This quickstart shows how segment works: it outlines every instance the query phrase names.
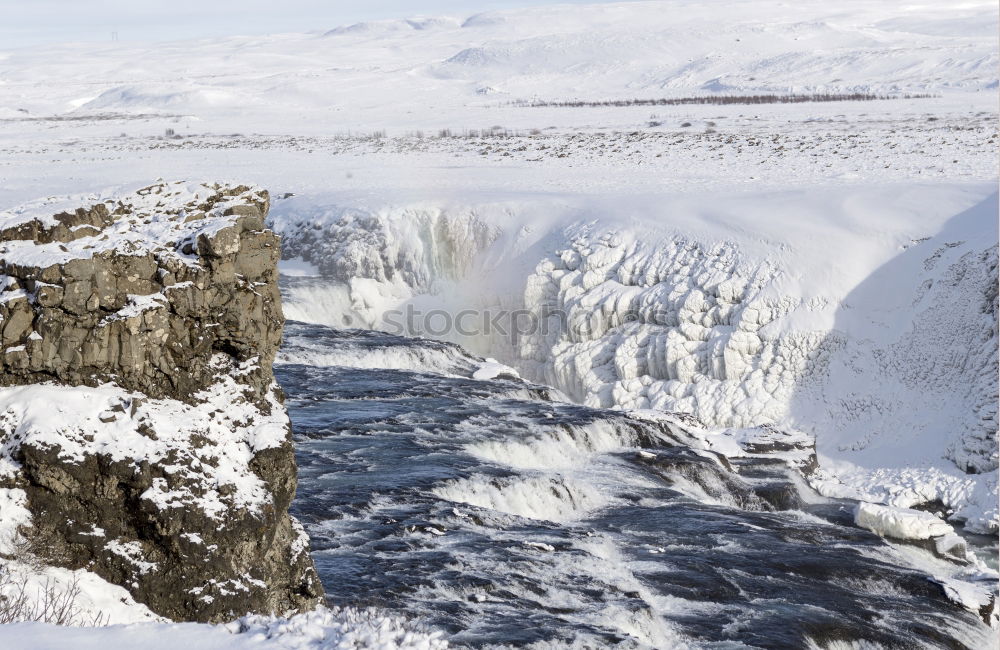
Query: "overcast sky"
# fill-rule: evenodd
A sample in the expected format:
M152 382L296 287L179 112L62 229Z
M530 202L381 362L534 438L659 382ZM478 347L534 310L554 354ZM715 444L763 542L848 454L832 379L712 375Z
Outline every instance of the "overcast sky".
M172 40L238 34L258 34L295 31L325 30L339 25L373 19L444 14L467 15L486 10L548 4L556 4L558 0L165 0L0 0L0 49L66 41L110 41L112 32L117 32L120 40ZM565 3L592 3L600 0L561 0Z

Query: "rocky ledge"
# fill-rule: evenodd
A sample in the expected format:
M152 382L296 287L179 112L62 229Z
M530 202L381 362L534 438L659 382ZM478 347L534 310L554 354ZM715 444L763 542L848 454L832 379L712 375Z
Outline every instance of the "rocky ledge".
M278 237L264 226L269 196L257 187L160 183L129 194L75 199L75 204L45 199L0 214L0 456L0 550L32 554L49 565L90 570L125 589L156 613L176 620L221 621L251 612L284 614L312 607L322 596L303 529L287 512L297 484L288 418L270 369L284 326L277 283Z

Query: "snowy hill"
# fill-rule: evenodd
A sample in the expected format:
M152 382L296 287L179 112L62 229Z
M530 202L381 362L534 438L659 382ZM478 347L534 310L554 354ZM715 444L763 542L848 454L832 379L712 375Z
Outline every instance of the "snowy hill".
M295 131L319 129L485 127L491 122L468 124L470 107L494 106L513 100L592 100L671 97L709 93L777 93L819 91L920 92L983 91L997 87L996 6L988 2L914 6L893 2L852 1L839 3L754 1L694 2L675 0L580 6L556 6L446 18L426 18L356 24L315 33L233 38L162 45L91 44L12 50L0 57L0 118L25 108L31 116L161 112L225 120L243 130L252 116L260 129L280 131L303 115L323 122L317 126L297 125Z

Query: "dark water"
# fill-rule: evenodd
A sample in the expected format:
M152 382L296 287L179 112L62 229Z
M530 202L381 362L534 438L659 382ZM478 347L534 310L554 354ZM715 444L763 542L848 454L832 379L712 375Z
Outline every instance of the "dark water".
M993 642L989 630L975 615L951 603L925 574L904 566L900 555L876 536L853 526L849 504L833 501L803 504L784 464L763 460L745 461L732 468L690 448L684 432L667 425L637 421L618 413L552 401L550 391L513 380L476 381L468 378L477 363L452 346L358 331L342 331L289 323L283 359L310 363L278 363L275 373L285 390L298 445L299 490L294 509L310 531L318 568L331 604L381 607L412 616L448 633L454 644L480 647L803 648L807 647L986 648Z

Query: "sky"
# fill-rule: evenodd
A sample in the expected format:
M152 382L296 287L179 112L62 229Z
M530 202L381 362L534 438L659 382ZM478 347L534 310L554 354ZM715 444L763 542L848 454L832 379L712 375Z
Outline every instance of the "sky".
M322 30L365 20L409 17L417 15L470 15L480 11L559 3L559 0L172 0L166 1L136 0L0 0L0 49L73 41L111 41L113 32L123 41L161 41L243 34L258 34ZM591 4L601 0L560 0L565 4Z

